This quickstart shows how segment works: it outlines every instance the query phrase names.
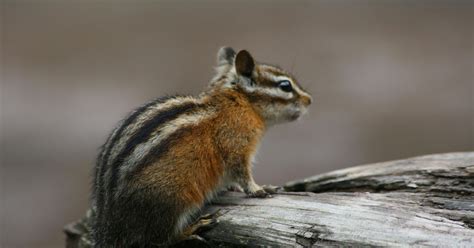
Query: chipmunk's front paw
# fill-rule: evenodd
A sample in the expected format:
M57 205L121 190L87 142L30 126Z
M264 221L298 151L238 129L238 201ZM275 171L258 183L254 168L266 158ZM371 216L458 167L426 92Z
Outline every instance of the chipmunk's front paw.
M272 195L275 194L277 194L282 188L281 186L267 185L262 185L262 188L268 193Z
M249 193L248 195L249 197L262 198L271 198L272 196L271 194L267 192L263 189L260 189L254 192Z
M247 186L245 189L245 193L250 197L259 198L269 198L273 197L271 195L272 192L268 192L265 188L255 183L256 182L251 181Z
M268 192L263 188L259 186L258 187L254 187L254 189L252 190L246 191L246 193L249 197L260 198L270 198L272 197L270 193Z

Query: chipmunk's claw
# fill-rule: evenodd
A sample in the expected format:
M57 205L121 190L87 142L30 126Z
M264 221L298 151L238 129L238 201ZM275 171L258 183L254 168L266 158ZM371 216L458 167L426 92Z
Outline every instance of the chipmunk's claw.
M279 190L283 189L282 188L281 186L267 185L262 185L262 187L267 193L272 194L277 194Z
M267 192L263 189L259 189L261 190L258 190L254 192L249 192L248 195L249 197L258 198L270 198L272 197L270 193Z
M196 234L204 232L209 230L215 227L219 222L217 218L217 217L221 216L220 215L218 210L217 212L210 214L203 215L193 224L194 228L193 234Z
M203 238L198 234L200 234L213 228L218 224L218 217L221 216L220 210L217 210L216 212L200 216L195 222L190 225L183 231L182 236L176 243L171 246L175 248L180 247L211 247L211 245Z
M234 185L227 187L227 190L233 192L244 192L243 188L241 186L237 185Z

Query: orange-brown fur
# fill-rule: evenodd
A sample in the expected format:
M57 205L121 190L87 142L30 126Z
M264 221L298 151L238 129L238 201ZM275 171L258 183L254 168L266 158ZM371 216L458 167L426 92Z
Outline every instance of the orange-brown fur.
M311 102L311 96L302 89L293 77L279 68L256 63L248 52L244 50L236 54L231 48L222 48L218 54L218 72L207 91L195 98L178 97L155 101L131 114L109 139L99 160L95 187L96 197L95 201L98 217L93 226L96 247L126 247L130 246L147 247L150 243L166 245L191 233L195 228L187 226L191 215L197 212L218 190L231 185L239 185L250 197L267 197L268 193L262 187L255 183L252 174L252 162L266 128L272 124L295 120L304 113ZM124 137L123 130L133 125L137 129Z
M214 117L197 124L184 135L172 146L167 154L153 164L144 168L137 177L137 184L150 185L159 185L166 188L168 193L179 195L186 207L201 206L204 202L207 195L215 191L223 178L225 170L232 175L236 173L242 173L246 176L251 173L251 168L250 160L255 153L265 127L263 119L259 116L245 96L237 92L229 90L224 90L220 92L213 92L208 98L212 99L208 104L217 108L218 114ZM173 182L173 185L163 185L163 182Z

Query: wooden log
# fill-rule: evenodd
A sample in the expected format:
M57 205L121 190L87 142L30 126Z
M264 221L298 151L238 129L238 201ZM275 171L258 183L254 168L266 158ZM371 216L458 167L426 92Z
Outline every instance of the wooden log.
M393 193L383 194L361 193L287 193L279 194L271 199L249 199L234 193L229 193L219 199L212 207L221 209L224 213L219 219L219 225L202 236L218 244L226 245L233 244L242 244L250 246L294 246L298 244L305 247L313 245L376 246L414 245L447 247L452 246L474 246L474 231L461 221L451 220L442 215L449 215L451 211L446 209L441 210L430 206L421 206L418 195L411 193Z
M280 192L272 198L264 199L248 198L241 193L227 192L205 208L204 212L213 212L219 210L219 225L201 234L212 246L225 247L229 246L256 247L262 246L281 247L358 246L383 246L458 247L474 247L474 153L453 153L427 156L349 168L320 175L286 184L284 189L295 191L313 191L319 193L305 192ZM67 227L69 247L89 247L87 223L90 219L86 218L80 222Z
M367 192L376 192L399 191L431 193L445 193L449 195L474 195L474 152L468 153L453 153L429 155L400 160L372 164L352 167L323 174L314 176L306 179L290 182L285 185L285 190L291 191L328 192L341 191L352 192L356 191Z

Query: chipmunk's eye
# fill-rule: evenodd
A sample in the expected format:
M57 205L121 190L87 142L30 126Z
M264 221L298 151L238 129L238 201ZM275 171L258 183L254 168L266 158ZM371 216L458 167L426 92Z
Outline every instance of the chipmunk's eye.
M292 86L290 82L291 81L285 80L283 80L278 82L278 87L282 90L286 92L291 92L292 90Z

